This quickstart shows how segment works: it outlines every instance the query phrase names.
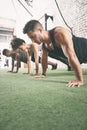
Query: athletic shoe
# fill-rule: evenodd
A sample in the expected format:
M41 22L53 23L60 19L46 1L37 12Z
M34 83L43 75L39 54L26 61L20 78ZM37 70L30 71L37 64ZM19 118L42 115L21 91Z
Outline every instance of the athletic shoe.
M52 69L50 70L54 70L57 69L57 64L53 65L52 64Z

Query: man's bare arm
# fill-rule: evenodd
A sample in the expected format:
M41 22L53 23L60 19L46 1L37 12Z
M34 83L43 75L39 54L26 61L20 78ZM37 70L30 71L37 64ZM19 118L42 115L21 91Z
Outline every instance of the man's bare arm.
M16 61L17 61L16 65L17 65L15 73L17 73L19 70L21 61L20 63L20 55L18 54L16 54Z
M41 61L42 67L42 75L36 76L34 77L39 78L44 78L46 76L47 64L48 58L48 54L46 50L44 50L43 46L42 48L42 63Z
M27 52L27 60L28 72L27 74L30 74L31 62L31 53L29 52Z
M32 43L32 48L34 53L35 61L35 65L36 69L34 70L36 70L35 75L38 75L39 65L39 59L38 52L38 48L36 44L37 43Z
M60 46L61 46L65 55L68 59L69 63L75 72L76 77L77 79L68 83L67 87L68 85L68 87L79 86L83 84L83 80L82 69L79 62L74 50L73 44L72 37L71 33L70 33L66 31L62 33L61 34L61 39L60 37L61 42ZM58 40L57 38L56 40Z
M14 59L12 57L12 66L10 67L12 67L10 71L7 72L12 72L13 74L14 66Z
M42 45L42 75L46 75L47 66L48 58L48 53L47 52L43 47Z

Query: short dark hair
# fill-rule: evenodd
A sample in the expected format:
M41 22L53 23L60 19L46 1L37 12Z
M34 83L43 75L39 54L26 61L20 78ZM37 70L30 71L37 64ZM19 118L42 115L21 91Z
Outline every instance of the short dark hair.
M22 39L18 38L14 38L11 42L12 43L10 43L13 50L17 49L18 47L24 43L26 42Z
M2 54L6 56L6 53L10 50L7 49L3 49Z
M42 27L41 23L39 21L35 20L30 20L30 21L26 23L23 29L23 33L25 34L32 30L32 32L37 24L41 26Z

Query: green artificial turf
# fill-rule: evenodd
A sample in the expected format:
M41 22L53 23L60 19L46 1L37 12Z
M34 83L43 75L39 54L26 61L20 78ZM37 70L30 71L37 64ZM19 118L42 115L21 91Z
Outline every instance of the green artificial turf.
M27 75L23 75L21 71L17 74L7 73L6 70L0 70L0 130L87 130L87 70L83 70L84 78L84 84L83 86L79 88L75 87L71 88L66 87L67 82L71 80L75 79L73 72L69 72L66 70L48 70L47 75L45 78L37 79L31 76Z

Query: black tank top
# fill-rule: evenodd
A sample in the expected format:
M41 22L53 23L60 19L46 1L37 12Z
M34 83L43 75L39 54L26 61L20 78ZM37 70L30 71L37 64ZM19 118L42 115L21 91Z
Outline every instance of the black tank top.
M87 62L87 39L83 38L77 37L74 35L73 34L72 39L73 43L75 52L78 58L80 63L84 63ZM43 48L49 52L50 53L56 54L54 55L57 56L61 57L65 59L67 59L62 50L62 48L57 46L54 38L54 32L55 28L49 31L49 32L53 47L55 48L53 49L55 50L51 51L50 50L46 48L45 44L43 42Z
M86 63L87 61L87 39L86 38L78 37L77 37L73 35L72 40L73 40L74 48L75 51L80 63Z
M16 60L16 57L17 53L18 53L20 57L20 61L25 62L23 63L27 63L27 59L28 61L27 57L27 53L24 51L20 49L16 49L18 50L15 50L11 57L15 60ZM35 62L35 60L34 53L32 53L31 57L31 61Z
M47 48L46 47L44 42L43 44L43 48L48 52L48 56L49 56L58 60L59 60L67 65L68 65L68 60L66 56L64 54L62 50L62 48L58 47L57 47L54 37L54 30L55 28L49 31L49 32L52 43L52 44L54 48L54 50L50 50Z
M23 63L27 63L27 53L21 50L22 49L19 49L15 50L11 57L15 60L16 60L16 57L17 53L18 53L20 57L20 61L25 62Z

